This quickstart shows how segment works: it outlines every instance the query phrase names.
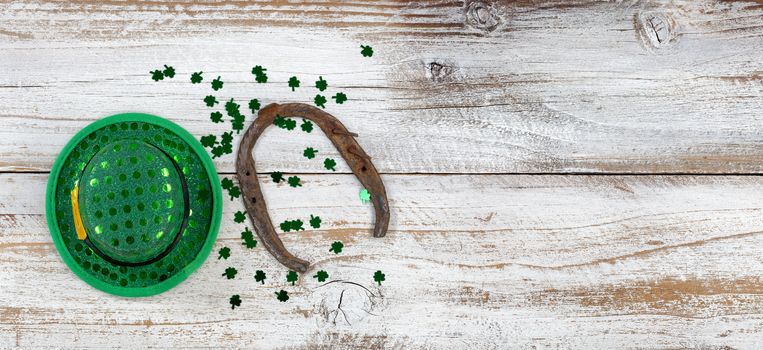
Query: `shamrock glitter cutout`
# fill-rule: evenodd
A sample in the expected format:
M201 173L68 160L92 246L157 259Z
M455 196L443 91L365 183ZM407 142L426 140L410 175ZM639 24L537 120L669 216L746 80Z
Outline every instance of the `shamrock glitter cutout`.
M209 95L203 99L207 107L213 107L214 105L220 103L216 100L215 96Z
M175 69L171 66L164 65L164 68L163 75L169 78L174 78L175 74Z
M301 187L300 178L297 176L293 176L288 178L288 184L292 187Z
M328 251L336 253L337 254L341 253L344 245L343 244L341 241L336 241L331 244L331 249Z
M164 74L159 70L155 70L150 72L152 76L151 78L156 82L157 82L164 79Z
M232 267L228 267L222 275L227 277L227 279L234 279L237 273L237 271L236 269Z
M294 271L289 271L286 277L287 281L287 282L291 282L292 286L294 286L296 281L298 280L298 274Z
M220 76L219 76L211 82L211 86L214 91L218 91L218 90L222 89L224 82L222 81Z
M320 76L318 81L315 82L315 87L321 91L327 90L328 84L326 80L324 80L322 76Z
M202 82L203 80L202 74L203 72L199 71L201 72L194 72L191 76L190 81L191 79L192 84L197 84Z
M335 101L337 104L343 104L346 100L347 102L347 97L344 93L340 92L338 93L332 97Z
M254 276L256 282L262 282L260 283L264 285L264 282L266 278L266 276L265 272L261 270L257 270Z
M313 123L308 120L304 119L302 125L301 123L301 128L304 132L311 133L311 132L313 129Z
M284 179L283 174L280 172L276 171L272 173L271 172L271 177L273 181L273 182L278 183L285 180Z
M361 53L363 57L372 57L374 52L371 46L361 45Z
M316 95L314 99L314 103L318 106L322 108L325 108L325 105L327 101L326 97L322 95L318 94L319 95Z
M227 260L230 256L230 248L226 247L224 247L219 250L219 255L218 260L222 258Z
M213 123L221 123L224 121L222 120L223 116L222 113L218 112L220 111L215 111L210 114L210 118Z
M324 167L328 170L336 171L335 167L336 165L336 161L330 158L326 158L324 162Z
M371 195L369 191L367 189L363 188L360 192L359 195L361 202L361 203L365 204L369 203L371 199Z
M251 113L256 113L256 111L260 109L261 105L258 99L251 99L248 104L249 109L253 112Z
M303 156L309 159L311 159L315 158L316 154L318 151L311 147L307 147L303 152Z
M297 78L296 76L293 76L289 79L288 84L288 85L292 90L294 92L296 87L297 88L300 87L300 82Z
M239 295L232 295L230 299L231 308L234 309L236 308L234 307L239 307L241 304L241 300Z
M326 271L322 270L319 270L313 277L317 279L318 279L319 282L324 282L329 276L329 275Z
M238 223L242 223L245 221L246 217L245 213L241 211L237 211L234 215L234 222Z
M285 302L289 300L288 292L284 290L280 290L279 292L275 292L277 299L281 302Z
M379 270L375 272L373 276L375 282L377 282L379 286L381 286L381 282L384 281L385 281L385 274L381 271Z
M320 228L322 222L320 216L313 216L311 213L309 222L312 228L316 228L314 229Z

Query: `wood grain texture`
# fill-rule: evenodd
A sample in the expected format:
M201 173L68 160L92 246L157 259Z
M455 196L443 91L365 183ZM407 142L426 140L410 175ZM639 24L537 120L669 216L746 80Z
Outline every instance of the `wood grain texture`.
M754 1L439 1L264 1L253 3L235 1L192 3L181 1L33 2L3 1L0 21L0 171L47 171L68 137L88 123L109 114L130 111L156 113L178 122L196 135L222 131L226 126L211 127L201 98L210 92L208 85L191 86L187 79L191 71L204 70L208 81L220 74L226 83L220 97L243 99L256 97L265 102L310 102L317 90L308 87L291 94L285 82L294 73L308 86L322 74L330 83L329 95L342 90L352 99L345 105L330 104L327 110L360 135L359 141L383 173L656 173L760 173L762 169L763 49L763 5ZM304 172L323 172L287 159L296 138L279 138L261 159L263 172L284 168ZM153 83L147 72L166 63L175 65L180 74L175 80ZM256 85L248 71L257 63L269 68L272 84ZM376 54L371 60L360 57L359 44L373 44ZM233 172L233 157L218 159L218 170Z
M0 347L63 346L99 348L119 344L141 347L242 347L304 349L341 348L548 348L753 349L763 341L762 294L763 201L753 194L762 191L763 178L744 176L609 176L385 175L393 213L388 237L371 238L372 209L356 200L357 180L351 175L304 175L304 188L286 189L263 178L263 191L275 222L318 213L325 220L322 229L281 235L288 247L317 265L293 287L285 282L286 271L260 247L245 251L239 239L240 225L224 219L217 248L232 247L229 261L212 258L183 284L159 296L129 300L100 293L76 278L61 261L49 237L43 213L45 174L0 174L0 289ZM352 285L334 283L323 287L309 276L319 269L327 270L331 277L363 284L375 297ZM242 306L231 312L226 300L233 292L242 295ZM327 251L333 240L344 240L347 249L337 256ZM283 287L293 296L289 303L279 303L272 294ZM220 276L227 266L239 267L237 279L229 281ZM388 280L379 288L371 277L378 268L385 271ZM340 313L334 324L339 295L343 292L347 320ZM226 201L223 215L230 217L243 205ZM251 278L257 268L268 272L265 286Z

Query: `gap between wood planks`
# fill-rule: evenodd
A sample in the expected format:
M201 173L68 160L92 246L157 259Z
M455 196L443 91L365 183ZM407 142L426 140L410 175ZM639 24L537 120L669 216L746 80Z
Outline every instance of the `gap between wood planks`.
M380 175L419 175L442 176L471 176L480 175L489 176L493 175L500 176L681 176L704 177L717 176L732 177L763 176L763 173L702 173L680 172L654 172L646 173L610 172L606 173L594 172L460 172L456 173L452 172L379 172ZM286 174L301 175L352 175L352 172L288 172L287 170ZM50 171L0 171L0 174L50 174ZM221 176L235 176L236 172L217 172ZM257 175L267 175L272 172L256 172Z

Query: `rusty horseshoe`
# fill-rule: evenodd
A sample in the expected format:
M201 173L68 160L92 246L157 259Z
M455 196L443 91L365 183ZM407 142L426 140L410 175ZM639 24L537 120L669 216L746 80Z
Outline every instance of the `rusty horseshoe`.
M290 117L300 117L310 120L320 127L337 149L361 184L370 192L375 212L375 225L373 231L373 237L384 237L387 231L390 217L388 202L384 185L370 158L363 150L354 138L357 134L349 132L340 121L333 116L315 107L299 103L289 103L285 104L270 104L259 111L258 116L251 124L241 140L236 161L236 169L246 210L260 240L267 250L283 265L298 272L306 272L310 263L293 255L285 248L272 223L258 181L252 150L262 132L273 123L277 116Z

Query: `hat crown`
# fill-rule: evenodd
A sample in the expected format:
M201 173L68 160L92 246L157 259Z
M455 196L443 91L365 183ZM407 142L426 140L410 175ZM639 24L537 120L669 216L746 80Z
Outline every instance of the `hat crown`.
M122 140L107 144L90 160L79 181L80 192L79 197L80 212L84 227L91 242L105 254L117 260L133 263L147 261L159 255L171 245L181 227L185 210L185 206L182 189L183 181L175 162L163 151L151 144L140 140Z

